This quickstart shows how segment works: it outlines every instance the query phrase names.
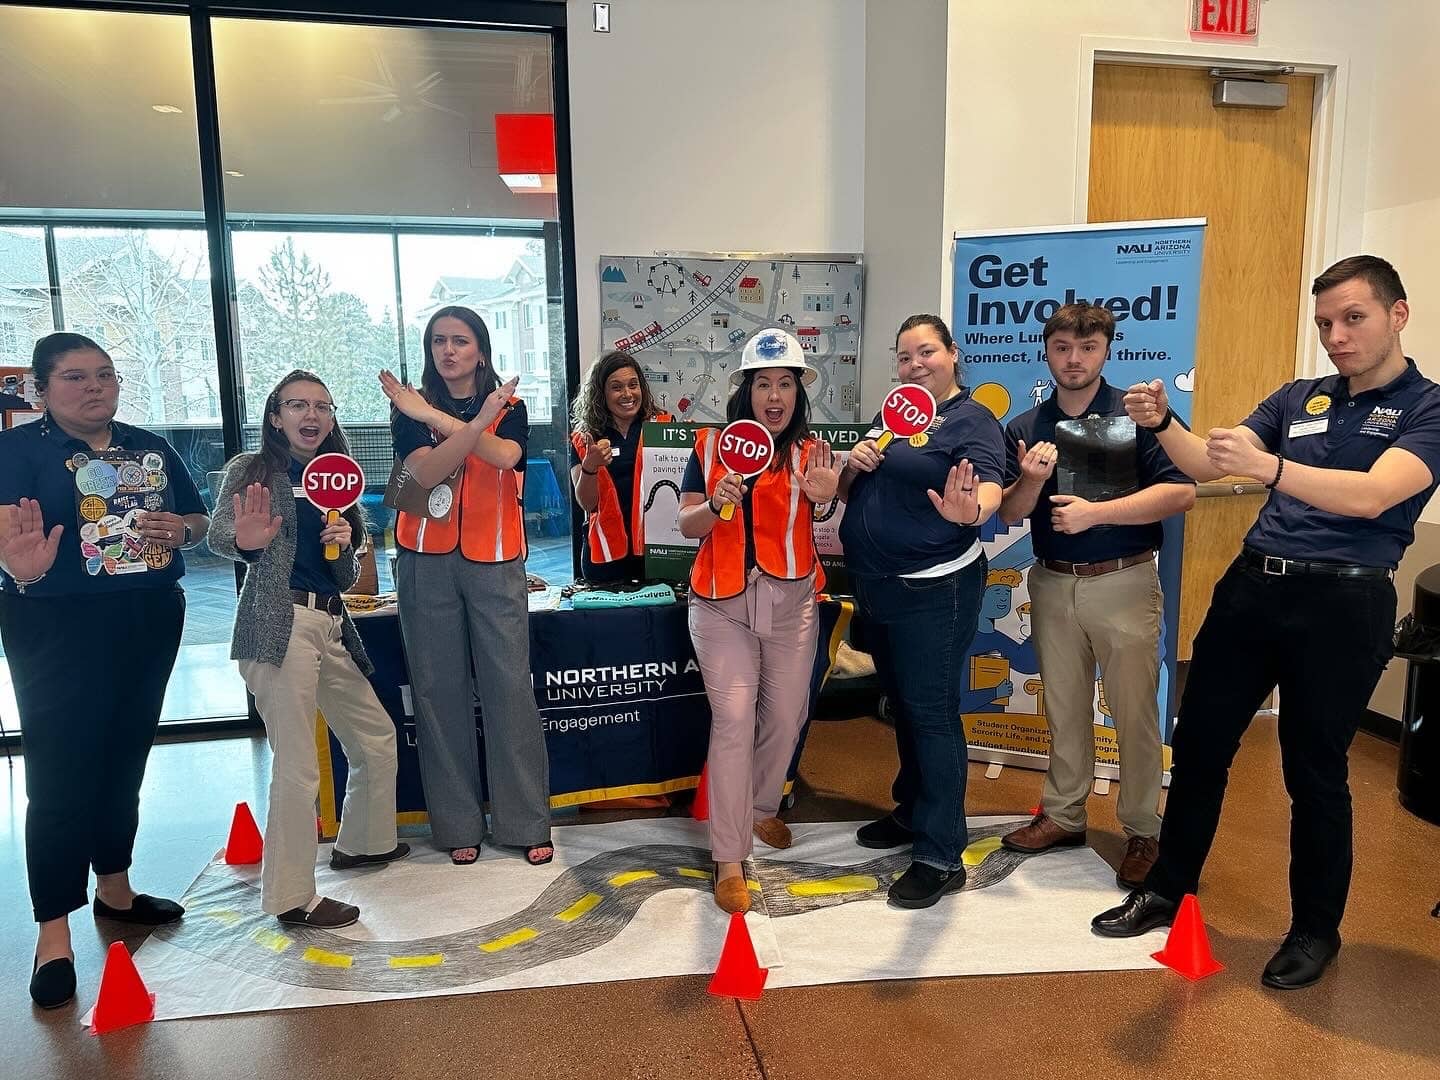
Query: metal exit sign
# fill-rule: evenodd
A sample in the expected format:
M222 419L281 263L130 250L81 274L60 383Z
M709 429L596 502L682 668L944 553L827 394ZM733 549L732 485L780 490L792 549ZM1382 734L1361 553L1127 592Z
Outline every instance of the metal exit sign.
M1191 15L1190 28L1192 35L1211 39L1218 38L1254 43L1258 38L1260 0L1191 0Z

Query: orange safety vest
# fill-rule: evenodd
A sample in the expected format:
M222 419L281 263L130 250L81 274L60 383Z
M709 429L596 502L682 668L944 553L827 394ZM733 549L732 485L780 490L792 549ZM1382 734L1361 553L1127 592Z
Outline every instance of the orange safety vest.
M642 483L643 437L637 441L633 473L631 521L627 532L616 489L608 467L600 469L595 475L597 486L597 508L586 516L587 543L591 563L599 565L618 561L630 555L642 556L644 552ZM580 432L572 434L572 444L583 461L586 450ZM651 420L655 422L671 422L671 413L657 413Z
M489 563L507 562L526 555L527 549L523 513L524 470L496 468L472 453L462 464L458 503L444 521L406 512L397 512L396 541L406 549L423 553L449 553L458 545L463 556L470 561ZM493 434L506 414L503 410L487 430ZM519 404L518 399L512 398L510 404Z
M824 585L824 573L815 554L811 504L793 474L805 470L814 440L792 447L787 468L769 469L748 481L753 522L752 530L756 565L763 573L779 579L800 580L814 573L817 593ZM718 520L702 542L690 575L691 591L710 599L726 599L743 593L746 587L744 506L737 506L731 521ZM716 487L727 471L718 459L718 428L705 428L697 431L695 450L704 475L707 497L713 499Z

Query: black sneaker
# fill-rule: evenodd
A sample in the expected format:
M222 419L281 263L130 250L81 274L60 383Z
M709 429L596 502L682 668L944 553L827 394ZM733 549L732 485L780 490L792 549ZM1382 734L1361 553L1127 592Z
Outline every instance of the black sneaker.
M936 903L945 893L960 889L965 883L966 873L963 867L950 871L944 871L924 863L914 862L905 873L891 885L888 894L889 902L900 907L912 909L926 908Z
M873 849L888 849L907 845L913 843L913 831L899 822L892 813L880 819L864 825L857 830L856 839L860 846Z

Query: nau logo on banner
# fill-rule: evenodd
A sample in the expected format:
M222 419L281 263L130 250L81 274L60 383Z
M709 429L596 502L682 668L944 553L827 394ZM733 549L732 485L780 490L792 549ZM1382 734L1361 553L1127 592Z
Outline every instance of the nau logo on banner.
M1147 254L1152 253L1154 249L1153 244L1147 243L1130 243L1117 245L1116 254Z

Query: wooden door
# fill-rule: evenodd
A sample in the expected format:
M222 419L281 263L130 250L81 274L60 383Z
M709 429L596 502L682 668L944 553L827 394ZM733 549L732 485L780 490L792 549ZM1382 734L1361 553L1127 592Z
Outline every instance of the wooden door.
M1312 76L1289 76L1289 102L1283 110L1217 108L1212 105L1212 81L1206 69L1102 63L1095 69L1087 214L1091 222L1196 217L1207 218L1197 341L1193 427L1197 432L1240 423L1269 392L1294 378L1314 90ZM1262 495L1200 498L1186 523L1182 578L1179 657L1187 659L1217 578L1235 556L1262 503ZM1112 382L1126 381L1119 369L1106 372Z

